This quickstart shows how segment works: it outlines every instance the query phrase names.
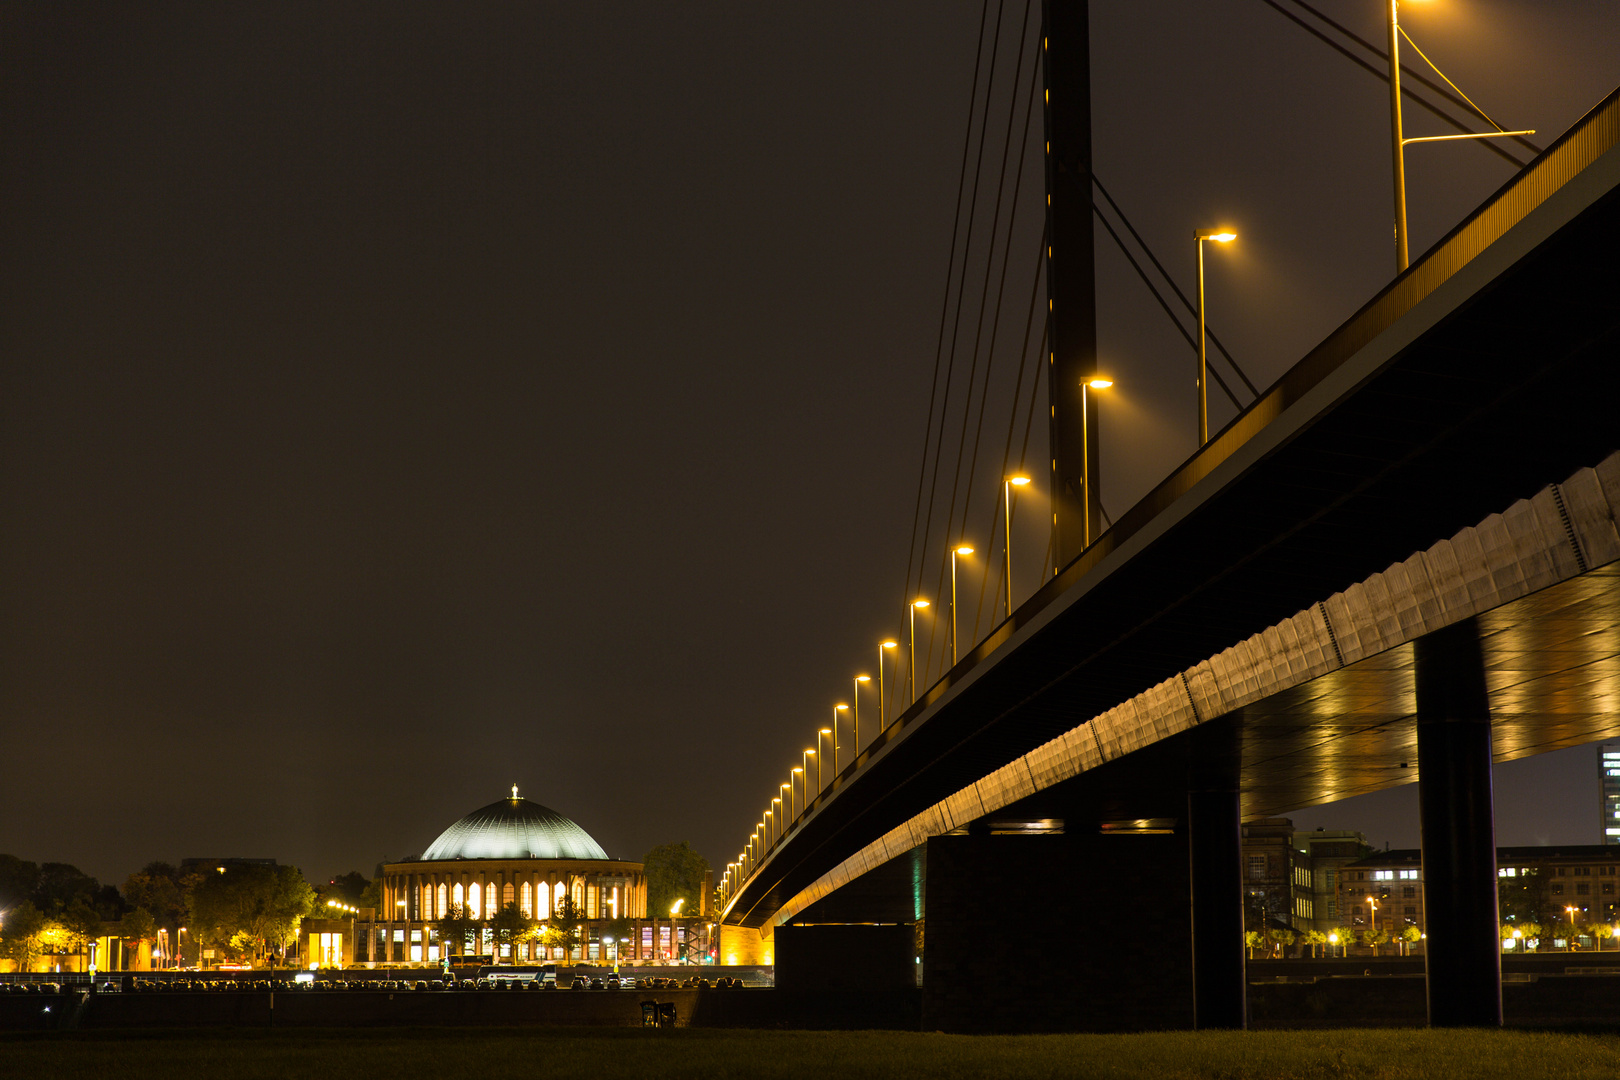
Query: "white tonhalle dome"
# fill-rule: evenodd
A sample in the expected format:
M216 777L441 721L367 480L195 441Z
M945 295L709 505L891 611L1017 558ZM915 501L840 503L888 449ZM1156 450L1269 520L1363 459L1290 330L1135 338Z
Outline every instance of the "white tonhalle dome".
M536 859L609 860L607 854L587 832L573 821L551 809L519 796L514 784L511 796L471 812L445 830L421 856L421 862L466 859Z

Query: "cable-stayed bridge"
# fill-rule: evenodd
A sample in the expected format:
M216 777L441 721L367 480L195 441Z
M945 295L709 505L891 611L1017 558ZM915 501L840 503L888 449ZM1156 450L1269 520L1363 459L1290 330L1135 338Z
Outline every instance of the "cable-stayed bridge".
M727 879L722 952L743 961L840 925L925 923L925 1023L955 1030L1068 1027L1241 1026L1245 1020L1239 834L1241 820L1420 781L1431 1022L1486 1024L1501 1022L1491 764L1620 734L1620 300L1620 92L1607 98L1281 377L1135 506L1093 534L1076 523L1100 512L1088 463L1086 398L1068 392L1095 371L1094 312L1086 310L1093 203L1088 152L1070 151L1080 119L1048 105L1047 344L1051 372L1055 574L823 784L761 832ZM1069 958L1072 993L1026 986L1020 973L1047 953L1010 914L1027 894L1050 924L1082 926L1112 915L1119 882L1140 882L1133 913L1167 928L1136 955L1078 949ZM1046 57L1046 87L1084 102L1079 74ZM1049 9L1043 43L1076 30Z

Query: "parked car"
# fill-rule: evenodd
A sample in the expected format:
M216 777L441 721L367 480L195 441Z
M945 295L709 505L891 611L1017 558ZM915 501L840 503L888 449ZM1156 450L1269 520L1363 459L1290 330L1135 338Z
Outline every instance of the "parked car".
M575 975L572 980L570 988L576 990L588 989L588 983L583 975Z

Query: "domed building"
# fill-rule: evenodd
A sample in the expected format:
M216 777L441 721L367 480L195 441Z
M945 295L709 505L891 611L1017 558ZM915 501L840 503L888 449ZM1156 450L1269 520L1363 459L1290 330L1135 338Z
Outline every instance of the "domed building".
M516 963L642 957L644 940L649 957L663 954L662 941L673 929L666 920L647 920L647 884L641 863L612 859L585 830L562 814L520 796L514 784L510 796L473 811L445 829L419 857L383 866L383 906L360 942L356 961L392 963L435 962L452 956L475 955ZM527 918L546 922L569 896L584 919L579 944L568 958L532 943L501 945L488 925L474 929L464 942L440 942L438 923L459 906L470 920L489 921L507 904L515 903ZM620 919L635 920L629 941L603 942L603 923Z

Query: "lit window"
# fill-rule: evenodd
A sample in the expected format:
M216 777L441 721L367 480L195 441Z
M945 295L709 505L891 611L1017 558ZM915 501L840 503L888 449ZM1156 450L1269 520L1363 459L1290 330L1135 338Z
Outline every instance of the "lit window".
M479 882L471 882L467 888L467 907L469 915L474 918L479 918L481 890Z

